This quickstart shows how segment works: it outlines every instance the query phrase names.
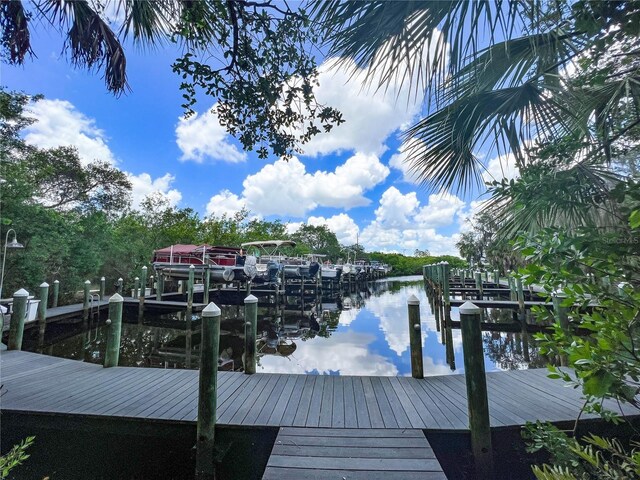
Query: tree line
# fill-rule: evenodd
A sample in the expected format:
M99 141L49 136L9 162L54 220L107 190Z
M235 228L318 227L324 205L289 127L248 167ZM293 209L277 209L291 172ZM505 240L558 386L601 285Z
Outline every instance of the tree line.
M438 261L440 257L408 257L390 254L368 254L360 245L342 246L333 232L325 225L302 225L296 232L288 234L287 225L278 220L266 220L252 217L246 209L231 215L200 217L194 209L175 207L160 193L151 194L144 199L138 209L131 208L131 185L125 173L105 162L82 163L75 148L63 147L44 149L27 144L20 136L20 131L35 121L24 114L25 105L37 98L0 89L0 140L2 191L0 202L0 234L4 240L7 231L12 227L24 249L7 252L3 297L21 288L26 288L33 293L42 281L60 280L62 292L70 294L78 290L86 279L95 280L103 276L112 284L121 277L130 285L142 266L150 264L153 250L175 244L201 244L239 246L244 242L274 239L290 239L297 242L297 246L289 251L290 255L323 254L331 261L354 259L378 259L390 264L398 274L420 274L422 265L431 261Z

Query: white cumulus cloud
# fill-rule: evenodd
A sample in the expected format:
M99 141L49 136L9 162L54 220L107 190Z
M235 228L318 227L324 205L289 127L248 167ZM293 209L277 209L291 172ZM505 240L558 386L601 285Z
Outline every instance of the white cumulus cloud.
M345 123L334 127L330 132L318 134L308 143L302 146L306 155L314 156L340 151L356 151L379 155L386 150L384 143L390 134L407 124L417 113L422 103L422 96L410 95L409 81L402 84L400 79L390 82L385 88L363 87L367 73L365 69L358 69L352 61L346 60L337 67L337 59L326 59L319 68L319 85L314 92L319 102L334 107L342 113Z
M385 180L390 170L374 155L366 155L358 153L349 158L332 172L320 170L308 172L306 167L298 158L294 157L287 161L279 160L265 166L257 172L244 179L242 197L225 190L214 196L209 203L208 211L212 213L212 204L221 204L229 212L238 210L244 206L255 214L263 216L272 215L302 217L319 206L349 209L358 206L365 206L372 202L363 194Z
M403 194L395 187L389 187L380 198L380 206L375 210L376 218L364 228L360 237L360 242L370 251L376 250L389 252L393 251L411 255L416 249L427 250L433 255L448 254L458 254L455 245L459 238L459 234L443 235L436 231L436 227L454 223L455 215L460 215L464 208L464 202L457 197L448 193L442 193L438 195L431 195L426 206L421 207L415 192Z
M140 204L149 194L159 193L165 197L171 205L175 206L181 201L182 195L180 191L170 187L176 178L172 175L167 173L161 177L154 179L147 173L143 173L136 175L127 172L127 176L132 185L132 207L137 210L140 206Z
M438 194L433 194L429 196L428 205L421 207L415 219L418 223L432 227L440 227L450 225L454 223L456 215L460 214L466 205L465 202L455 195L445 192Z
M105 161L115 165L116 160L108 145L104 131L97 127L95 120L78 111L73 104L65 100L53 99L44 99L30 104L29 115L37 120L36 122L25 129L25 142L41 148L53 148L61 146L72 146L77 148L80 159L85 165L94 161Z
M412 161L412 153L420 149L422 143L418 140L409 140L408 142L404 143L398 148L398 152L392 155L389 160L389 166L402 172L404 181L414 184L419 184L419 178L415 171L411 168L413 164Z
M230 143L230 138L225 129L219 122L214 105L210 110L202 114L196 114L186 119L180 118L176 127L176 143L182 152L181 161L194 161L198 163L217 160L232 163L237 163L245 161L247 157L245 152L239 150L234 144Z
M219 217L225 215L229 217L246 207L245 202L237 195L225 189L218 194L214 195L209 201L206 207L206 211L208 215L212 215Z
M340 244L345 245L352 245L356 243L359 231L359 227L351 217L345 213L341 213L328 218L312 216L308 218L307 223L315 226L326 225L336 236Z
M376 221L382 226L388 228L402 228L410 225L409 217L414 215L419 203L416 192L411 192L405 195L400 192L396 187L391 187L384 192L379 201L380 205L375 211L376 217Z
M486 166L486 170L482 174L483 180L486 182L500 181L503 179L514 179L519 177L519 171L516 165L515 156L510 153L490 159Z

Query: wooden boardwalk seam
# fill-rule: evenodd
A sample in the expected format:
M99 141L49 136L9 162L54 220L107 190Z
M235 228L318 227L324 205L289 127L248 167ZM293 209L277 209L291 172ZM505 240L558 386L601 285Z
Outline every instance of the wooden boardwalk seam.
M464 375L434 376L420 380L407 377L323 376L259 373L251 376L236 372L218 372L217 418L220 425L281 427L285 426L366 429L376 428L401 429L468 430L468 417ZM98 365L21 351L2 351L0 355L1 411L38 412L65 415L80 415L176 422L195 422L197 417L198 371L192 370L119 367L105 369ZM491 427L508 427L522 425L527 421L544 420L553 422L574 421L583 403L578 390L566 387L563 381L547 379L545 369L534 369L487 373ZM619 411L617 404L606 400L604 407ZM635 410L623 407L626 414L635 414Z

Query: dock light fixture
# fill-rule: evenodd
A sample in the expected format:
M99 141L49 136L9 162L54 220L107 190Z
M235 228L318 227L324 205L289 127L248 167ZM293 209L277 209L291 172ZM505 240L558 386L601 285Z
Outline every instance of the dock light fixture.
M0 274L0 298L2 298L2 291L4 278L6 257L7 255L7 249L20 249L24 248L24 245L17 241L17 235L14 229L9 229L6 234L5 239L3 254L2 266ZM13 232L13 239L9 243L8 239L11 232Z

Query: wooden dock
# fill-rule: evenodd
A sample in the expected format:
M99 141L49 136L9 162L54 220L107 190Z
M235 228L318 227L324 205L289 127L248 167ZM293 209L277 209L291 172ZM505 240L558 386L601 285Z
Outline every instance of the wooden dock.
M47 323L68 319L79 318L83 315L83 303L76 303L47 309ZM165 313L170 312L185 311L187 307L186 302L176 301L158 301L154 296L150 298L145 298L144 305L144 311L150 313ZM107 310L109 304L108 300L94 302L89 309L90 314ZM131 297L124 297L124 308L130 309L139 307L139 300ZM192 312L199 312L203 310L206 305L202 303L193 303ZM25 323L25 329L38 324L37 320ZM8 331L8 322L4 329Z
M273 374L268 373L249 375L237 372L218 372L218 425L279 427L285 426L343 428L404 428L452 431L468 430L468 416L465 379L463 375L435 376L420 380L407 377L376 377ZM93 416L159 422L194 423L197 415L198 371L192 370L119 367L105 369L98 365L20 351L2 351L0 355L2 412L11 412ZM545 369L535 369L487 373L491 426L496 427L510 427L522 425L527 421L544 420L555 422L571 421L575 419L583 403L577 390L565 386L564 382L547 378ZM619 411L617 404L612 401L605 401L605 408ZM635 414L631 408L622 413Z
M519 310L519 301L501 300L471 300L472 303L478 307L483 308L506 309ZM553 302L535 301L525 301L523 302L525 310L529 310L533 307L542 307L548 309L553 309ZM468 300L460 299L450 299L451 307L458 307L464 304Z
M443 470L422 431L415 429L347 429L282 427L279 431L262 480L287 480L310 479L322 480L337 479L364 480L447 480Z

